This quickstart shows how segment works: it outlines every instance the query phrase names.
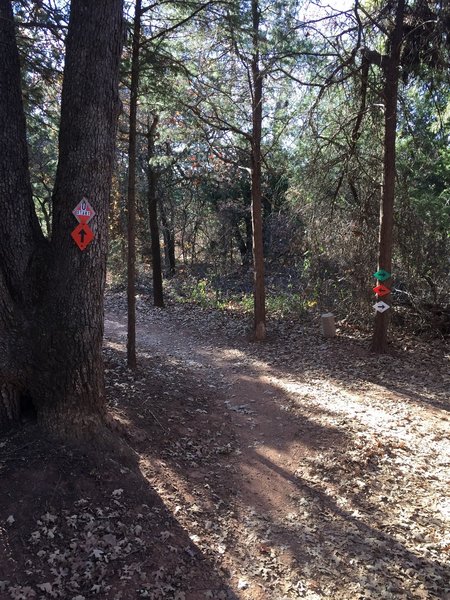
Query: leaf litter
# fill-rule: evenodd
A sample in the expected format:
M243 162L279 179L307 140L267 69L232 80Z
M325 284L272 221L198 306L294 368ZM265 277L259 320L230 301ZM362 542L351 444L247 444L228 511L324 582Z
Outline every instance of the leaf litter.
M272 323L272 336L265 345L251 344L246 337L247 321L217 312L177 306L161 311L150 306L146 298L139 299L139 368L134 375L125 368L124 343L125 325L123 296L111 295L107 300L107 334L105 353L110 411L117 428L137 453L141 473L148 490L132 483L126 469L118 465L104 473L82 469L84 484L67 494L67 483L60 471L51 482L57 492L45 489L38 501L45 510L22 517L12 499L1 504L0 542L8 561L0 559L0 599L52 598L87 599L165 598L174 600L227 599L391 599L450 598L449 407L448 357L443 343L423 343L405 336L397 340L393 356L379 358L366 354L366 339L342 328L337 339L325 341L318 336L317 321ZM24 447L24 438L15 433L1 449L0 474L9 484L13 480L14 448ZM26 458L40 453L34 444L22 451L26 460L17 465L27 474ZM72 466L70 451L63 460L77 473L81 465ZM42 448L42 460L50 454L47 448Z

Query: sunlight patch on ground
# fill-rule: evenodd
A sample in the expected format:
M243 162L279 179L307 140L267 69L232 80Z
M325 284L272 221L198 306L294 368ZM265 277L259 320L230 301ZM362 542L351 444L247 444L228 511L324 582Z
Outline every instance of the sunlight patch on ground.
M308 405L313 404L321 406L327 411L331 410L337 415L350 416L379 434L384 434L392 421L392 413L372 406L363 399L346 392L338 386L328 381L313 380L309 383L296 383L272 376L269 377L270 383L292 396L300 405ZM390 433L398 437L399 433L392 430ZM401 432L402 438L405 432Z
M125 343L120 343L114 342L107 340L104 341L104 346L121 352L125 350L127 348L126 347Z
M326 420L352 434L350 423L356 421L364 428L360 431L353 431L352 439L363 441L369 445L372 443L384 445L402 453L402 457L397 460L399 467L412 454L416 459L410 463L404 473L435 473L438 478L441 474L442 465L447 464L450 459L450 449L448 443L448 421L438 416L430 421L430 409L426 406L422 407L425 415L428 410L428 418L420 419L420 413L414 418L409 403L401 401L398 394L391 397L381 386L375 386L372 394L365 392L359 396L346 391L329 381L311 380L307 383L293 382L271 376L268 380L272 386L276 386L290 396L298 410L308 410L308 419L321 423L326 413ZM314 413L314 407L318 408L316 416Z
M244 351L239 350L235 348L214 348L214 360L218 362L225 362L230 363L229 366L236 367L248 365L253 369L263 371L270 369L270 364L265 361L258 360L254 358L249 358L248 354ZM198 353L206 358L210 359L211 355L210 351L201 351Z

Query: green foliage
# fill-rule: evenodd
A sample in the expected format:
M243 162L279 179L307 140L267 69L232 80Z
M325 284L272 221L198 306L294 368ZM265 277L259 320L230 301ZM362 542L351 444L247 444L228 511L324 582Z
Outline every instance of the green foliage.
M61 94L65 31L68 18L68 3L58 2L55 6L42 3L17 2L13 4L20 34L17 38L22 70L22 87L27 126L31 180L36 211L43 231L48 238L51 234L52 211L51 200L57 162L60 93Z
M197 279L193 276L184 274L182 278L176 279L166 283L166 289L174 301L185 303L191 303L206 309L211 309L250 316L253 312L254 302L253 294L247 292L237 293L231 293L224 290L222 286L215 284L214 277L205 277ZM282 292L269 291L267 295L267 308L273 318L299 318L308 311L317 307L317 300L312 297L308 298L302 293L297 292L291 287Z
M110 239L107 268L107 285L115 289L124 289L126 286L127 277L126 272L126 262L123 251L123 245L120 239Z
M317 19L308 25L308 11L304 2L259 1L261 26L258 44L264 81L264 116L262 128L263 176L262 180L266 261L269 268L287 267L301 272L303 291L269 288L267 299L269 315L299 314L316 302L319 309L344 310L365 320L371 312L371 273L376 269L383 151L383 121L382 72L377 66L369 69L366 103L361 105L361 46L387 52L387 37L382 30L392 22L392 3L364 1L358 24L354 11L332 10L326 2L314 3ZM247 268L251 252L250 186L251 182L250 140L252 121L250 76L253 47L250 1L233 0L227 3L167 2L156 4L144 3L138 124L138 246L141 274L149 258L147 198L147 131L155 113L160 117L152 167L157 176L158 205L165 229L175 238L178 264L189 266L207 264L206 272L169 287L175 296L207 308L253 312L250 281L238 291L217 284L217 274L233 273L242 265ZM447 3L408 2L406 27L409 31L402 56L403 77L398 125L394 268L399 285L426 301L443 301L447 293L450 217L450 82L444 65L449 63L446 44ZM51 191L55 177L63 47L68 4L13 2L18 20L33 190L39 219L46 234L51 235ZM130 46L128 37L124 53L121 98L124 106L120 122L111 229L109 273L113 285L124 282L126 214L123 209L128 170L126 152ZM135 3L126 1L126 19L130 24ZM424 19L431 10L436 18ZM358 25L364 26L358 40Z
M408 191L418 215L431 227L439 229L444 233L450 231L450 152L448 146L450 131L450 123L448 118L450 85L432 93L425 88L416 85L411 87L405 99L405 118L398 145L400 166L404 174L404 184Z

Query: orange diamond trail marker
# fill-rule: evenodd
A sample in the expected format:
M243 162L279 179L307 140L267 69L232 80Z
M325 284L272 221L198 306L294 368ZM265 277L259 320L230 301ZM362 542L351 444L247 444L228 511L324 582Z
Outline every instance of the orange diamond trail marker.
M80 249L82 252L94 238L94 234L91 228L85 223L81 223L70 233L73 239Z
M92 206L91 206L86 198L83 198L75 208L72 212L75 217L79 223L83 223L87 224L96 214Z
M381 297L385 296L391 292L391 290L384 285L382 284L380 284L372 288L374 292L374 293Z

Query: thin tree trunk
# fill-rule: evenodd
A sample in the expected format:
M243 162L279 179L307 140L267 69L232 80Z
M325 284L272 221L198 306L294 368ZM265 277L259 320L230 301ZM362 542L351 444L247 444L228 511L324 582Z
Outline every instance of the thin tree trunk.
M259 27L260 17L258 0L252 0L253 38L253 52L251 65L253 90L252 105L252 145L251 152L252 174L252 188L251 192L252 202L253 244L254 270L254 328L255 338L260 341L266 338L265 288L264 277L264 265L263 238L261 176L262 172L261 163L262 111L262 99L263 79L259 66Z
M133 30L131 71L130 98L129 135L128 155L129 159L128 170L128 186L127 203L128 225L127 229L128 235L127 287L128 324L127 345L127 364L130 369L135 369L137 365L136 358L136 302L135 298L136 292L136 203L136 151L137 104L139 81L140 30L141 26L141 8L142 0L136 0Z
M405 0L399 0L397 7L395 25L391 40L391 52L386 58L384 89L385 115L384 150L383 181L383 188L380 209L380 223L378 268L392 273L392 254L395 188L396 168L396 136L397 114L400 57L403 38L403 24ZM392 311L392 307L383 313L377 312L375 318L374 330L371 347L372 352L385 353L388 348L388 329ZM383 296L383 301L391 306L391 295ZM391 278L383 283L389 288L391 287Z
M246 254L241 265L247 269L252 263L253 255L252 256L253 233L252 221L251 212L245 216L246 241L246 245L247 249ZM251 197L250 202L251 204Z
M186 209L183 209L182 214L183 212L183 216L181 232L181 238L180 240L181 252L184 266L185 265L187 264L187 254L185 245L186 231L187 224L188 218L187 219Z
M166 267L166 276L170 277L174 275L176 270L175 249L175 237L167 216L165 207L163 202L161 199L159 203L160 209L161 220L163 231L164 247Z
M200 222L196 221L193 227L192 233L191 233L189 237L190 247L192 248L191 253L191 265L192 267L195 263L197 258L196 252L197 234L198 236L199 223Z
M248 250L246 244L239 228L239 223L232 223L232 230L240 255L241 261L241 265L244 266L246 261ZM231 252L231 256L233 253L233 244L232 239L230 244Z
M147 170L148 186L148 201L149 221L151 237L152 260L153 278L153 289L154 305L157 307L164 307L162 278L161 259L160 237L159 230L157 208L157 173L151 164L151 160L154 156L156 130L159 120L158 115L154 115L153 121L149 127L147 140L148 144L147 160L148 166Z

